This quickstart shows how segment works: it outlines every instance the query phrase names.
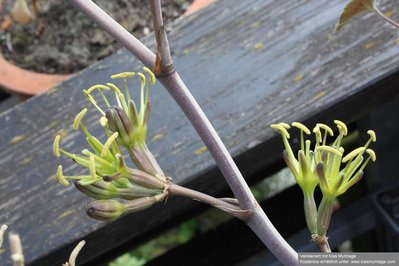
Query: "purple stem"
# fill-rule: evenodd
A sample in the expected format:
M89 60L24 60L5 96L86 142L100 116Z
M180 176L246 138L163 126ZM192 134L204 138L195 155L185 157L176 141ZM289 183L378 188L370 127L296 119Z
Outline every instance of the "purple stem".
M259 206L240 172L224 145L202 110L176 72L171 75L159 79L185 113L192 124L208 148L242 208L254 211L247 222L248 226L253 230L262 241L279 260L286 265L298 265L297 254L282 237ZM100 26L113 37L121 43L145 65L152 69L155 61L155 56L150 50L90 0L68 0L74 5Z

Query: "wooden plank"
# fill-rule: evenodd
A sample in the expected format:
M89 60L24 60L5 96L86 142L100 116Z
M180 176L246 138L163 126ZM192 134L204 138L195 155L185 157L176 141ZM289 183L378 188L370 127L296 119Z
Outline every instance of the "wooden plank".
M352 203L344 209L340 210L332 216L331 224L329 232L329 242L332 249L336 249L341 244L345 241L353 239L371 230L376 227L375 215L370 205L369 198L364 197ZM305 228L290 237L288 241L292 247L293 247L299 252L317 252L319 251L316 245L307 239L309 232L307 228ZM281 265L269 251L265 250L235 265L237 266L260 266L264 265L279 266Z
M189 242L172 250L169 252L145 264L149 266L174 265L176 266L183 265L197 266L204 265L231 265L244 266L281 265L276 259L244 224L237 220L232 220L218 226L213 230L208 231ZM296 250L303 252L317 252L318 248L310 239L310 235L305 223L302 201L297 199L302 199L302 191L296 186L295 186L262 203L261 206L268 214L272 222L276 224L279 231ZM345 207L333 214L331 225L328 233L330 241L331 248L334 249L343 242L354 238L374 228L375 226L375 219L373 211L369 204L367 197L363 197ZM280 210L288 210L283 212Z
M339 13L346 1L302 1L220 0L208 10L181 21L173 27L170 34L176 67L222 137L246 177L251 180L261 172L271 172L269 167L279 165L282 146L278 137L269 127L270 123L281 121L329 122L336 118L349 122L370 111L373 107L397 94L399 64L396 59L399 53L396 43L398 33L373 15L361 16L340 33L331 35ZM0 201L1 207L0 222L10 224L10 229L21 233L27 262L33 265L56 265L62 262L78 240L85 238L88 242L79 258L81 262L88 262L103 254L111 253L146 236L161 225L172 222L200 205L187 201L170 199L165 207L161 204L147 211L126 217L112 224L104 224L88 219L82 210L84 203L89 200L72 188L62 188L54 179L56 165L63 163L66 174L82 172L69 161L54 158L51 151L52 141L57 132L67 133L61 144L73 152L79 152L84 146L83 136L70 130L73 118L80 108L87 105L80 90L94 84L108 82L110 74L128 70L137 70L141 65L126 52L121 51L102 62L87 69L48 93L35 97L0 114L1 137L0 148ZM185 183L196 189L217 195L227 188L208 152L196 156L195 151L204 146L190 125L164 90L158 84L151 93L154 110L151 120L149 140L160 133L163 137L158 141L150 141L150 145L166 173L180 183ZM90 111L87 123L93 134L101 134L94 111ZM0 260L9 264L8 252L1 254ZM387 11L397 7L397 2L387 3ZM19 142L11 140L20 135Z
M237 219L232 219L198 236L189 242L176 248L165 254L145 264L149 266L174 265L178 266L183 265L197 266L204 265L233 265L252 255L265 249L264 245L246 225ZM261 207L267 212L270 219L282 235L287 238L306 226L303 211L303 204L301 200L302 193L298 186L294 186L261 203ZM309 239L309 235L304 239ZM292 223L293 219L297 222ZM288 210L283 212L280 210Z

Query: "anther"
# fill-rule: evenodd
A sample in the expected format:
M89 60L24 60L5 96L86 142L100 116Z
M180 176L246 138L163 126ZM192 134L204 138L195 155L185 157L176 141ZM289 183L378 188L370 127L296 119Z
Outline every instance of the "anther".
M151 70L146 67L143 67L143 69L149 76L150 82L152 85L155 84L155 76Z
M88 89L87 88L87 93L89 93L89 94L93 92L95 90L110 90L110 88L104 85L98 84L96 85L94 85Z
M376 135L374 131L372 130L368 130L367 133L370 137L373 142L376 142Z
M57 169L57 171L56 175L57 179L61 184L65 186L69 186L70 184L66 179L64 175L63 176L62 165L59 165Z
M103 115L100 119L100 124L102 127L106 127L108 123L108 119L104 116Z
M338 120L334 120L334 122L337 126L338 129L343 136L346 136L348 132L347 126L342 121Z
M363 154L365 152L366 148L364 147L360 147L352 151L348 154L342 159L342 162L345 163L351 160L360 154Z
M376 161L376 155L374 151L370 149L368 149L367 148L366 153L368 153L370 157L373 162Z
M332 129L328 126L324 124L320 123L318 123L317 122L316 127L318 127L325 130L330 136L333 136L334 135Z
M299 129L308 135L311 133L309 129L304 125L301 123L297 122L293 122L291 125L294 127L298 128Z
M85 108L79 112L76 116L73 123L73 128L74 130L78 130L80 125L81 121L87 112L87 108Z
M276 130L280 132L282 135L288 139L290 138L290 136L288 132L285 127L284 128L282 124L281 126L281 122L280 124L272 124L271 127Z
M112 79L122 79L132 77L133 77L137 74L134 72L124 72L120 73L112 75L111 76Z
M342 156L342 153L338 150L332 147L325 145L321 146L319 146L315 149L319 150L333 153L339 156Z
M57 135L54 140L53 145L53 153L56 157L60 157L61 155L59 147L60 139L60 135Z

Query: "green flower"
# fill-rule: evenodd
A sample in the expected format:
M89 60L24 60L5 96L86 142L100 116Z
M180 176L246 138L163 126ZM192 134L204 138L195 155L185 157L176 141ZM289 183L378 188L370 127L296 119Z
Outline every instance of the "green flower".
M61 165L57 168L57 178L62 185L69 185L73 181L78 190L90 197L98 200L91 204L86 211L90 216L102 220L111 220L118 217L125 212L137 211L163 199L168 195L167 189L170 180L164 176L163 172L145 144L148 119L150 109L149 100L149 89L156 79L150 70L143 68L149 77L148 81L143 73L126 72L112 76L113 79L122 79L126 91L124 95L117 86L111 83L104 85L96 85L84 91L87 98L101 114L100 123L107 137L104 144L91 134L83 122L87 109L83 109L75 118L73 124L73 130L80 130L85 134L88 147L79 154L70 153L60 147L60 136L56 136L53 146L53 152L58 158L62 155L70 158L76 163L87 169L87 174L66 176ZM131 98L127 84L127 79L136 75L141 78L140 111L138 112L135 104ZM126 148L138 169L129 168L124 159L120 146ZM115 95L117 106L112 106L106 96L106 91L112 91ZM105 112L93 97L93 92L98 92L103 100L105 107ZM115 198L126 200L128 202L118 202Z
M376 157L375 152L367 147L377 140L374 131L370 130L367 132L370 137L364 146L356 149L344 156L344 148L341 146L343 137L347 135L348 131L346 126L342 121L334 120L339 133L335 140L330 144L327 143L328 136L334 136L333 130L325 124L317 124L313 130L315 137L315 143L311 151L311 140L305 140L304 134L311 135L310 130L302 124L297 122L292 123L292 126L297 128L301 131L300 140L301 147L296 157L288 141L290 137L288 130L291 127L285 123L274 124L270 126L279 131L282 136L285 149L283 153L284 159L287 165L293 174L304 195L304 203L305 215L308 227L313 235L325 236L331 216L333 204L336 198L347 191L351 187L359 181L363 175L363 171L370 160L375 161ZM318 209L316 207L313 196L315 188L318 184L323 194L323 198ZM368 155L365 160L364 154Z

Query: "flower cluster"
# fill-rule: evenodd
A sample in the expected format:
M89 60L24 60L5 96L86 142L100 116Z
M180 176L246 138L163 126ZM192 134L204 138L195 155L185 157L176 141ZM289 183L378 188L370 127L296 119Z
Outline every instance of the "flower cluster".
M153 155L149 150L146 144L147 127L150 109L149 94L150 86L154 84L155 78L152 72L147 68L143 68L148 77L144 73L125 72L111 76L112 79L121 79L125 89L125 95L113 82L105 85L96 85L83 91L87 98L100 113L101 117L99 121L107 136L107 140L103 144L99 139L92 135L84 124L83 119L88 111L85 107L75 118L73 125L73 130L80 130L85 134L89 148L82 150L81 154L74 154L60 148L60 136L56 135L53 146L53 152L58 158L62 155L70 158L75 162L88 170L86 175L70 176L64 175L62 165L58 166L57 177L60 183L66 186L70 184L69 180L73 181L76 187L83 193L96 200L86 205L86 211L89 216L96 219L108 221L116 219L123 213L139 211L152 205L166 198L169 180L164 174ZM137 76L141 79L140 100L139 110L131 98L126 79ZM132 169L126 164L122 152L122 147L127 150L137 169ZM116 106L111 106L110 101L106 96L110 91L115 95ZM104 102L105 108L101 108L94 96L96 91Z
M342 121L335 120L339 134L331 144L327 143L328 136L332 137L334 134L333 130L325 124L316 124L313 130L315 137L315 143L312 150L312 145L310 140L305 140L305 135L310 135L311 131L303 124L296 122L292 123L292 126L300 130L300 143L301 147L296 157L288 141L290 137L288 130L291 126L285 123L274 124L270 126L281 133L285 149L283 153L284 160L294 176L304 195L304 206L307 225L313 237L325 237L331 217L333 204L336 198L345 192L362 178L364 169L370 160L375 161L376 157L374 151L368 148L371 143L376 141L376 136L373 130L366 131L370 138L363 147L360 147L348 153L344 157L344 149L342 146L342 139L347 135L348 131L346 126ZM313 197L314 191L318 184L323 194L323 198L318 208L317 208Z

